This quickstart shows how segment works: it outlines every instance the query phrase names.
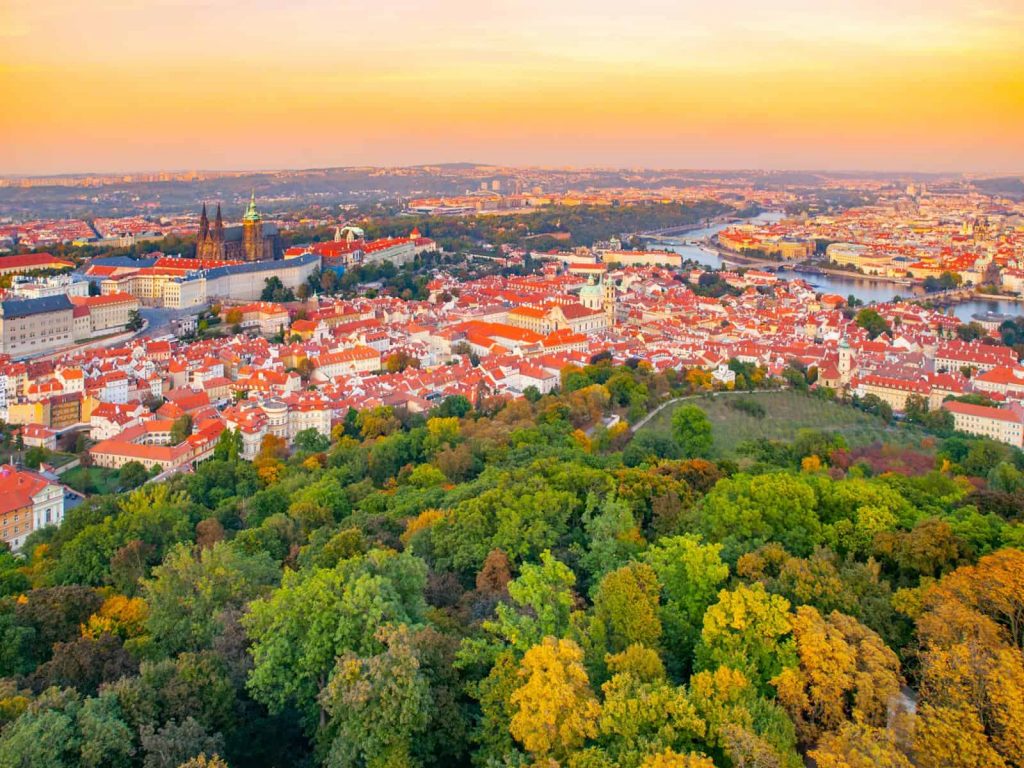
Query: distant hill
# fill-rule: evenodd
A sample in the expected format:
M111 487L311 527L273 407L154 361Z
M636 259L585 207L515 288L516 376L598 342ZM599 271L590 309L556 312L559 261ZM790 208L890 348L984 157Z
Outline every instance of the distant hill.
M981 179L974 181L974 186L980 190L985 192L1006 195L1018 199L1024 198L1024 177L1008 176L985 179Z

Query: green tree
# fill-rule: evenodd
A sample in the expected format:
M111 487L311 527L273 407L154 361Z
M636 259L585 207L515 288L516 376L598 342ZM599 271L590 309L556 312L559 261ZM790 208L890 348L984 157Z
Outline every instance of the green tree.
M585 529L590 542L589 549L581 558L581 563L594 581L599 581L604 574L624 564L640 551L645 543L630 505L624 501L613 496L608 496L594 515L585 520Z
M781 596L768 594L760 583L750 587L740 583L734 590L721 590L719 600L707 610L704 617L700 643L696 653L697 666L702 669L713 669L718 666L726 666L743 672L765 693L770 693L769 682L787 667L792 666L796 661L791 634L792 627L788 601Z
M140 486L149 479L149 474L145 467L138 461L130 461L123 465L118 472L118 478L120 483L123 488L134 488Z
M671 660L670 668L679 673L688 668L700 634L703 617L708 607L715 602L719 587L729 576L728 566L721 561L720 553L722 548L720 544L702 544L699 535L687 535L660 539L642 555L642 559L653 568L661 587L661 616L665 637L664 645Z
M40 446L35 446L28 449L24 455L24 461L27 466L33 469L39 469L41 464L49 460L50 454L49 450Z
M491 550L501 548L514 562L536 558L541 552L554 546L565 532L576 500L573 494L553 488L542 478L533 473L503 473L496 486L460 503L432 528L432 538L439 563L472 574L478 570Z
M378 630L376 637L385 646L382 652L366 658L348 652L339 657L329 684L321 696L321 702L327 711L332 738L325 765L331 768L357 768L361 766L387 768L414 765L412 758L414 743L428 725L432 705L429 685L407 627L397 626Z
M592 628L596 636L603 636L606 649L612 653L622 652L631 645L638 644L653 649L659 649L663 629L660 618L660 600L661 588L654 569L645 563L634 562L606 575L599 585L594 597L594 624Z
M295 447L299 450L311 453L318 453L327 450L330 446L330 440L314 428L308 428L297 433L294 438L293 442Z
M243 623L252 641L251 652L254 664L247 684L253 696L277 713L290 703L299 710L310 730L317 723L318 710L318 697L326 687L337 657L348 651L364 656L378 653L383 649L375 634L376 628L389 622L415 624L421 620L425 609L423 594L426 576L425 563L412 555L372 549L366 554L341 561L332 569L316 568L286 573L281 586L267 597L253 601Z
M857 326L863 329L867 332L869 339L874 339L884 333L891 333L891 328L887 321L873 308L868 307L860 310L857 314L855 320Z
M192 416L188 414L184 414L173 422L170 432L170 444L177 445L183 442L186 438L192 434L193 426Z
M140 732L141 747L145 753L144 768L176 768L186 762L202 754L214 754L224 751L224 737L218 733L211 733L191 716L180 722L171 721L158 728L144 725Z
M242 450L242 437L240 431L236 430L225 429L221 433L215 446L213 458L218 461L234 463L239 457Z
M131 759L136 753L134 736L124 719L119 705L114 695L104 694L96 698L86 699L78 716L78 725L81 735L80 755L82 768L128 768L131 764Z
M510 601L497 604L494 619L484 622L483 628L503 646L511 647L521 654L541 641L546 636L565 637L570 628L570 617L577 598L573 590L576 579L571 569L546 550L541 555L539 564L524 563L518 578L506 584ZM464 644L465 658L472 656L472 640Z
M295 297L293 291L289 288L285 287L280 279L276 275L265 279L265 284L260 297L261 301L282 303L295 301Z
M441 404L436 410L436 416L441 417L454 417L463 418L471 411L472 405L467 397L460 395L450 395L443 400Z
M721 542L724 559L732 563L743 552L750 551L770 541L778 541L794 554L807 555L823 540L822 526L817 513L817 497L805 478L788 474L777 473L755 476L741 474L719 481L698 506L696 513L697 527L707 541Z
M713 442L712 427L711 423L702 409L694 405L683 405L675 410L672 415L672 433L682 452L682 458L705 458L710 454Z
M48 706L45 699L37 702L8 728L4 730L0 743L0 765L16 768L23 766L31 768L72 768L79 764L80 735L77 728L75 716L81 705L76 699L63 706L55 701L56 706Z
M143 581L143 594L150 608L146 626L156 643L169 654L206 649L223 628L220 614L231 607L237 609L279 582L280 576L278 566L267 553L244 554L227 542L221 541L195 552L190 545L181 544L170 550L162 564L153 569L152 578Z

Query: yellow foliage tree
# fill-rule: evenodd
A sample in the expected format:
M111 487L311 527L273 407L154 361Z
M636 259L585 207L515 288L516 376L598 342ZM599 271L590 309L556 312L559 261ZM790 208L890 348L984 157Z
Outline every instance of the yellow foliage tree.
M653 649L659 644L663 631L659 610L661 587L654 569L649 564L633 562L606 575L600 583L594 598L594 620L602 629L610 652L623 651L635 642Z
M792 665L793 657L792 641L788 636L791 630L790 602L782 596L768 593L759 582L749 587L742 583L732 590L722 590L719 594L719 601L708 608L704 615L701 642L697 649L697 661L700 668L711 669L723 665L741 669L752 682L761 687L781 672L783 668Z
M914 757L917 768L1005 768L1007 762L995 751L985 733L983 724L974 711L960 708L936 707L926 704L920 707L914 735Z
M602 743L608 756L619 766L636 766L646 754L654 750L689 744L702 739L706 732L706 725L697 713L684 688L674 686L665 679L664 668L656 652L639 645L632 645L621 653L607 657L608 668L616 674L602 686L604 699L599 722Z
M687 383L693 391L706 391L712 389L712 379L710 373L701 369L694 368L688 371L685 378Z
M521 684L509 698L513 714L510 724L510 733L530 753L540 758L552 758L561 761L572 751L597 734L597 723L601 708L591 688L583 663L583 652L574 641L546 637L541 643L529 649L520 663L518 674Z
M582 450L588 453L592 452L592 441L582 429L577 429L572 432L572 437L574 441Z
M105 600L97 613L93 614L81 628L81 632L84 637L97 638L105 632L125 639L139 636L145 632L144 624L149 614L147 603L141 597L130 598L123 595L115 594Z
M647 758L642 764L641 768L715 768L714 762L705 755L691 753L682 755L670 749Z
M281 437L269 433L263 436L260 450L253 463L258 476L265 486L276 484L284 467L282 459L286 457L288 453L287 442Z
M453 444L459 440L461 428L459 418L454 417L434 417L429 419L426 425L428 434L425 443L425 448L430 451L435 451L446 444Z
M803 458L801 462L801 468L804 473L818 473L822 468L822 460L816 455L811 455Z
M825 734L818 743L817 747L809 752L809 756L814 760L819 768L912 768L912 763L898 748L894 734L891 730L855 723L845 723L840 730Z
M812 606L799 606L791 621L799 663L782 671L773 681L778 691L778 700L794 720L800 740L807 745L816 742L823 732L838 730L848 719L874 726L884 726L889 702L898 695L901 683L898 658L878 635L851 617L835 612L825 618Z
M400 424L391 407L380 406L370 409L360 411L356 422L364 439L372 439L377 437L389 435L399 428Z
M1017 549L1004 549L981 558L976 565L961 567L941 580L928 600L932 606L955 600L987 617L1003 628L1005 635L1004 641L1024 652L1024 551Z
M322 468L326 464L326 459L325 455L321 453L322 454L312 454L305 459L302 464L303 468L309 471L315 471Z
M569 419L574 426L582 426L596 423L608 408L611 401L611 396L607 388L599 384L593 384L568 394L566 399L569 409Z
M976 565L959 568L921 592L917 625L921 646L920 702L914 740L915 761L923 768L983 766L1024 765L1024 656L1020 653L1024 635L1024 552L1007 548L980 559Z
M201 753L199 756L192 758L184 763L180 764L177 768L228 768L228 764L216 754L208 758L205 753Z
M427 530L443 518L445 517L445 511L438 509L426 509L406 523L405 531L401 534L400 539L404 545L408 545L409 543L417 533Z

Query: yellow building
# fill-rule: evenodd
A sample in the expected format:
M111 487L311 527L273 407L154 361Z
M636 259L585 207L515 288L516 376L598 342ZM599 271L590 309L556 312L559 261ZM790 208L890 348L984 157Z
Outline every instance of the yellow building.
M130 321L133 313L139 310L140 303L135 297L127 293L109 293L101 296L81 297L72 297L71 300L76 308L83 308L88 310L89 336L101 336L124 330Z
M943 403L942 407L953 414L955 430L970 434L982 436L1020 448L1024 442L1024 418L1017 410L983 406L955 401Z

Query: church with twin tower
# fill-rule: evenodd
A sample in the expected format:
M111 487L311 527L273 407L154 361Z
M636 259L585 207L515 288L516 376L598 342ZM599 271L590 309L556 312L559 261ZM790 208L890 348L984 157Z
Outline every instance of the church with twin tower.
M224 226L220 204L218 204L213 225L209 220L205 203L202 210L196 244L196 258L210 260L261 261L280 258L280 242L278 230L275 224L262 222L262 217L256 207L254 192L240 226Z

